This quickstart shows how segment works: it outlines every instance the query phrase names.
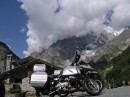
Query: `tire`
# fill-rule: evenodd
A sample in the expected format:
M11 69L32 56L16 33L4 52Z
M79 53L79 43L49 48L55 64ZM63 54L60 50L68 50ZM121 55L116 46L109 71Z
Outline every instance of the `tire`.
M99 95L101 91L100 92L100 87L98 83L94 80L93 79L89 79L89 81L85 81L84 84L84 88L86 92L90 95L94 96Z
M68 94L69 93L63 92L58 92L58 96L61 97L66 97Z
M59 94L61 95L57 95L60 97L65 97L69 94Z
M53 95L48 96L50 97L54 97L56 95L51 94Z
M96 81L99 85L100 89L100 91L102 91L104 87L101 81L100 80L96 80Z

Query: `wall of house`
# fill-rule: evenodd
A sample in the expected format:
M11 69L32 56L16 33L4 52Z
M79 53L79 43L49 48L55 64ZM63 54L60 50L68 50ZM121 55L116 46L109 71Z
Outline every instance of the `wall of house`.
M35 91L35 89L31 86L29 77L24 78L22 80L22 84L20 84L20 88L21 87L23 91Z
M6 58L8 51L7 51L3 49L4 50L0 50L0 72L2 73L6 71Z

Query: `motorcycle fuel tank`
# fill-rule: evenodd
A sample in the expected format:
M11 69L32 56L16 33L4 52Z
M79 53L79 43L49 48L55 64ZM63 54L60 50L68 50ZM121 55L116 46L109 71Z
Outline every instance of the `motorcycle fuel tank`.
M64 68L62 72L63 72L62 75L74 75L81 74L81 73L77 66L69 66L65 68Z

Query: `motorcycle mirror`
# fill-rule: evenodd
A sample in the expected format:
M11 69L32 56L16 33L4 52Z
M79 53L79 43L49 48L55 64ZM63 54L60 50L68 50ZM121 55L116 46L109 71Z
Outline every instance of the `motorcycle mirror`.
M76 50L75 55L80 55L80 51L78 50Z
M78 52L77 49L75 53L77 56Z

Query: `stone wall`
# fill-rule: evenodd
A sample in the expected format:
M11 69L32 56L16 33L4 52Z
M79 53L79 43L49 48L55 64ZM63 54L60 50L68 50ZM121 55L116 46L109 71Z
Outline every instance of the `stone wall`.
M0 49L0 72L2 73L6 71L6 57L8 53L8 51L1 48Z
M22 80L22 84L20 85L22 89L22 90L27 91L35 91L35 90L31 85L29 82L29 78L27 77L23 79Z

